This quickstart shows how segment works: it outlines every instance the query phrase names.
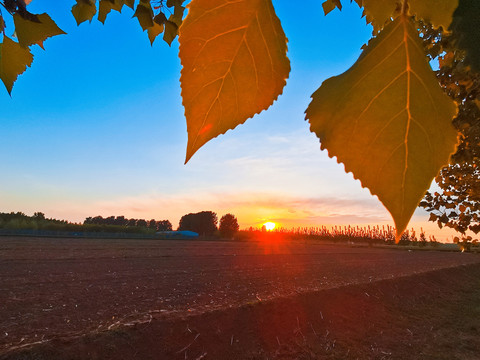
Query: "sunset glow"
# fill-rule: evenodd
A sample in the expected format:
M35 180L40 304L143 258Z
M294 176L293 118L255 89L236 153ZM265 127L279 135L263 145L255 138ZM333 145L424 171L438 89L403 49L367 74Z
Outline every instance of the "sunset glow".
M22 212L30 216L39 211L48 217L81 223L89 216L122 216L126 218L169 220L176 230L183 215L207 210L216 212L218 219L229 212L237 217L240 229L261 229L265 223L265 231L317 227L394 225L391 216L379 201L325 151L320 151L318 138L310 130L303 116L312 94L323 81L348 69L361 53L361 46L371 38L372 27L366 24L357 3L345 2L341 12L336 9L319 23L317 15L323 13L322 2L310 2L302 17L291 16L291 3L275 1L275 10L288 34L292 73L284 93L272 107L205 145L185 166L184 161L188 136L179 80L182 65L178 58L178 40L172 42L171 47L159 38L152 46L136 20L129 20L134 11L125 7L122 13L113 11L104 25L99 22L77 26L71 15L72 2L32 1L30 5L32 13L48 12L69 36L53 36L46 41L48 52L34 46L35 63L16 82L12 98L1 88L2 128L0 139L2 174L0 181L0 212ZM418 208L408 228L421 228L441 241L450 241L457 232L450 228L439 229L425 210ZM340 31L321 41L305 34L328 33L333 26ZM198 130L200 135L212 131L211 125L204 123ZM124 70L133 63L143 64L133 73ZM96 62L94 71L83 64ZM27 105L23 100L37 94ZM123 60L111 64L111 58ZM318 40L321 46L311 46Z
M267 231L271 231L275 228L276 224L273 222L267 222L263 224L263 225Z

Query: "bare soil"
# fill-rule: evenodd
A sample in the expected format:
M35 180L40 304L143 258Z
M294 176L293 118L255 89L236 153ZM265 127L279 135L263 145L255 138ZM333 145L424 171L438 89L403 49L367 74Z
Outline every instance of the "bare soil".
M371 248L361 248L313 243L244 243L188 241L16 238L0 237L0 359L295 359L480 359L480 254L427 251L405 251Z

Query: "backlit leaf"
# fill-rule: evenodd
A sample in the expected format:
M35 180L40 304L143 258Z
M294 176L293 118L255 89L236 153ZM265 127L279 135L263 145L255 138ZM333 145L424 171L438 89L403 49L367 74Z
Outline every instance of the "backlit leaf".
M104 23L108 14L113 10L120 12L124 4L124 0L100 0L99 5L98 16L98 20L103 23Z
M164 25L165 29L164 35L163 37L164 41L168 43L170 45L178 34L178 27L176 23L169 20L167 20Z
M125 5L129 7L133 10L134 8L135 0L124 0Z
M409 0L409 10L410 14L416 16L417 19L422 19L425 21L430 22L437 29L440 25L444 30L448 29L452 20L452 16L458 5L458 0ZM480 22L480 18L478 18L476 22Z
M153 21L159 25L164 25L164 24L167 20L167 19L164 13L161 12L155 16L153 20L155 20Z
M85 21L91 22L93 18L97 11L96 6L94 0L77 0L77 4L72 7L72 13L78 25Z
M340 9L341 11L342 7L340 0L326 0L322 5L324 12L325 16L326 15L336 8Z
M183 5L181 4L185 1L183 0L167 0L166 5L168 6L166 7L178 6Z
M377 32L381 30L387 22L389 22L391 18L396 18L400 13L401 6L402 2L401 0L362 0L362 4L364 8L364 13L366 17L368 23L371 23L374 29L374 32Z
M28 66L30 66L33 60L33 56L28 48L23 47L6 36L4 36L3 41L0 45L0 76L9 93L11 93L13 85L19 74L22 74Z
M35 15L36 21L24 18L20 14L16 13L13 17L15 25L15 29L19 44L24 47L27 47L34 44L37 44L43 47L43 42L48 38L56 35L65 34L50 17L47 13Z
M152 45L158 35L164 31L164 24L160 25L155 22L153 26L147 29L149 39Z
M152 7L151 6L149 1L142 0L137 6L136 10L133 16L137 18L139 22L140 25L144 31L149 28L154 26L153 17L154 16Z
M447 163L457 143L457 133L451 124L457 108L442 90L426 58L421 41L414 26L407 17L402 15L385 27L376 38L372 39L355 64L343 74L326 80L312 96L312 101L305 114L310 123L311 131L316 133L320 140L322 149L327 149L330 157L336 156L339 163L344 163L346 172L352 172L355 178L360 180L363 186L369 188L372 194L376 195L390 212L395 222L398 236L403 232L419 202L442 166Z
M289 61L286 55L287 48L285 35L270 0L250 0L230 2L223 0L194 0L188 5L189 11L180 29L180 50L179 54L183 68L181 74L182 97L187 121L188 141L186 161L203 145L211 139L243 123L249 118L269 107L283 91L290 69Z
M182 23L183 19L183 15L184 13L185 7L178 5L180 6L175 6L174 11L174 13L170 16L169 20L176 23L178 27L180 27Z

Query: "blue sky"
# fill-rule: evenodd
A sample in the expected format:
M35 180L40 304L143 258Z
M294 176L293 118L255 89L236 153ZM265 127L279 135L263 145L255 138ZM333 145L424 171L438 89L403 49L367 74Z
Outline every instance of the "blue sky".
M236 214L242 227L255 226L269 220L279 222L286 227L297 226L393 224L389 214L374 196L332 159L319 149L319 142L304 120L304 113L312 94L326 78L341 73L354 63L372 33L357 5L346 2L342 11L335 10L325 17L319 0L298 2L276 0L274 5L289 40L288 47L292 70L283 95L270 108L235 129L211 141L196 153L187 165L183 165L187 140L186 126L180 94L180 65L177 40L170 47L159 38L152 47L129 8L124 7L122 14L111 12L104 26L96 20L77 26L70 10L75 1L34 0L29 8L34 13L47 12L67 34L46 40L45 51L36 46L33 65L17 80L10 99L6 91L0 92L0 160L3 166L0 181L0 211L44 212L50 217L81 221L88 216L122 215L138 218L169 219L175 227L183 214L204 210L214 210L220 216L228 212ZM442 238L449 234L436 231L425 212L417 211L412 224Z

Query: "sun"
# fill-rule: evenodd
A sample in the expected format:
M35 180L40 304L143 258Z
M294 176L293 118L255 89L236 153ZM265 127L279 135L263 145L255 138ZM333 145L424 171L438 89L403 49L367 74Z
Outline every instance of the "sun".
M263 224L263 225L267 231L272 231L276 226L277 225L273 222L267 222Z

